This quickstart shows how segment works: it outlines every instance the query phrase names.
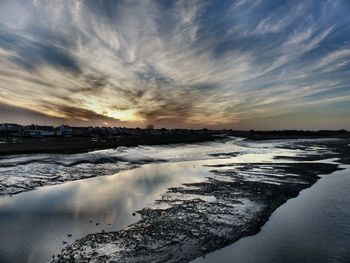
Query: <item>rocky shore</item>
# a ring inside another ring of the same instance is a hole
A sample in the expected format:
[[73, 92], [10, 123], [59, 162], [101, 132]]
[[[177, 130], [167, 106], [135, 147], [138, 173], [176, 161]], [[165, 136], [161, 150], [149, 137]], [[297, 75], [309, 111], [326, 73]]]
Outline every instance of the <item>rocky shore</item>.
[[[145, 208], [137, 212], [142, 216], [139, 221], [122, 230], [115, 232], [90, 234], [67, 247], [58, 255], [54, 256], [52, 262], [186, 262], [228, 245], [243, 237], [257, 233], [262, 225], [266, 222], [273, 211], [289, 199], [297, 196], [301, 190], [309, 187], [317, 181], [320, 174], [329, 174], [341, 168], [334, 161], [341, 163], [349, 163], [350, 146], [348, 140], [302, 142], [284, 147], [300, 150], [301, 154], [295, 157], [276, 157], [281, 161], [277, 163], [261, 163], [213, 165], [212, 176], [204, 182], [188, 184], [175, 188], [170, 188], [153, 206]], [[324, 160], [332, 158], [333, 161]]]

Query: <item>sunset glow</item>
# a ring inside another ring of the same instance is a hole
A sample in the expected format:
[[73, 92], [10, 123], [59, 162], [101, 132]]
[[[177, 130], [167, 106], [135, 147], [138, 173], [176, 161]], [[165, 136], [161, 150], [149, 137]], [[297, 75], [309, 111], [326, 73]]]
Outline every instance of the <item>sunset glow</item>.
[[331, 129], [350, 128], [349, 114], [350, 110], [350, 3], [344, 0], [324, 1], [258, 1], [252, 0], [216, 1], [40, 1], [5, 0], [0, 2], [0, 119], [4, 122], [67, 124], [76, 125], [110, 125], [134, 127], [151, 123], [161, 127], [260, 129]]

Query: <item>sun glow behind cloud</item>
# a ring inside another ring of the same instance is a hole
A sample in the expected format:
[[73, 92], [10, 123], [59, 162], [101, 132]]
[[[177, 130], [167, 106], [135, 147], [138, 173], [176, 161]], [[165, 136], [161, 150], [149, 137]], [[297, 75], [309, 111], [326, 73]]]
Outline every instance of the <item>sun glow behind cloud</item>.
[[[136, 126], [151, 122], [157, 125], [177, 127], [287, 128], [350, 128], [349, 118], [343, 117], [350, 113], [350, 48], [350, 6], [348, 2], [339, 0], [329, 1], [255, 1], [249, 0], [227, 1], [85, 1], [43, 0], [29, 1], [5, 0], [0, 2], [0, 104], [7, 109], [0, 117], [5, 120], [10, 106], [42, 114], [42, 120], [87, 125], [98, 125], [102, 124]], [[325, 127], [326, 117], [338, 119], [329, 127]], [[295, 116], [300, 115], [299, 121]]]

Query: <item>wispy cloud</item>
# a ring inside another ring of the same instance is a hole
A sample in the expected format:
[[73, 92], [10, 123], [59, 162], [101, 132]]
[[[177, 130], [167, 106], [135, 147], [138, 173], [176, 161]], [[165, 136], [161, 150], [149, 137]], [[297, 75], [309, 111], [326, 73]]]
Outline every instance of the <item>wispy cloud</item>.
[[[284, 1], [280, 3], [275, 1], [194, 1], [42, 1], [3, 0], [0, 5], [0, 102], [52, 117], [55, 122], [63, 120], [73, 123], [100, 124], [107, 122], [116, 124], [136, 126], [151, 122], [161, 125], [195, 127], [238, 127], [250, 123], [253, 128], [256, 118], [271, 118], [290, 113], [306, 111], [313, 106], [346, 101], [349, 95], [349, 65], [350, 18], [347, 11], [349, 7], [346, 1]], [[349, 120], [344, 120], [338, 127], [350, 126]], [[288, 127], [288, 118], [284, 124]]]

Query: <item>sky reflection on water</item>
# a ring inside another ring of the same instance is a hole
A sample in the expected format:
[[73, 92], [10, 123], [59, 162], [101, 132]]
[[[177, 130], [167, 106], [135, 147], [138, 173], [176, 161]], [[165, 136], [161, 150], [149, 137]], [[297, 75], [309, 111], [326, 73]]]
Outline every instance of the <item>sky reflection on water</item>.
[[[50, 259], [53, 253], [57, 253], [65, 245], [63, 241], [70, 243], [90, 233], [98, 232], [102, 230], [109, 231], [117, 230], [137, 221], [138, 216], [132, 216], [133, 212], [141, 209], [146, 206], [150, 205], [164, 194], [169, 187], [177, 186], [184, 183], [197, 182], [213, 174], [209, 172], [214, 168], [204, 165], [253, 162], [272, 162], [273, 155], [292, 155], [293, 151], [274, 147], [270, 143], [264, 144], [257, 143], [253, 145], [229, 146], [232, 151], [240, 150], [238, 156], [230, 157], [226, 155], [208, 158], [208, 153], [205, 153], [205, 160], [192, 160], [161, 163], [147, 164], [135, 169], [128, 170], [109, 176], [104, 176], [64, 183], [59, 185], [41, 187], [35, 190], [11, 196], [0, 197], [0, 262], [42, 262]], [[184, 158], [182, 153], [190, 150], [178, 148], [162, 147], [167, 156], [171, 156], [171, 151], [175, 152], [175, 159], [179, 157]], [[193, 158], [193, 154], [198, 152], [198, 156], [201, 156], [202, 145], [192, 145], [190, 149], [191, 153], [187, 155]], [[222, 144], [224, 154], [228, 152], [226, 143]], [[70, 233], [73, 237], [67, 237]]]
[[[96, 232], [103, 230], [110, 231], [120, 229], [138, 220], [138, 216], [132, 216], [132, 212], [141, 209], [146, 205], [151, 204], [165, 192], [168, 187], [178, 185], [185, 182], [195, 182], [203, 179], [203, 175], [208, 175], [208, 168], [201, 166], [193, 166], [193, 162], [150, 164], [131, 170], [125, 171], [115, 175], [70, 182], [60, 185], [44, 187], [37, 190], [24, 193], [10, 197], [1, 197], [0, 202], [0, 234], [1, 238], [0, 253], [0, 262], [41, 262], [50, 258], [53, 253], [64, 246], [63, 241], [70, 242], [89, 233]], [[72, 234], [72, 239], [66, 236]]]

